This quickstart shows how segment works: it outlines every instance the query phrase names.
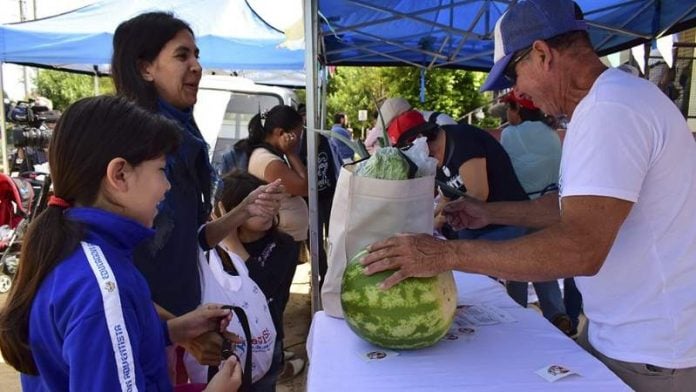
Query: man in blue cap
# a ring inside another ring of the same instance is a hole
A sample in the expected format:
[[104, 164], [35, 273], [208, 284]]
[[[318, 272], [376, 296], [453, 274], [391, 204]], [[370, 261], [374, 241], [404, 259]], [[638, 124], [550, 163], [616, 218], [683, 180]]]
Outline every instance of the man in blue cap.
[[521, 202], [484, 203], [462, 199], [449, 203], [444, 210], [452, 226], [474, 228], [492, 224], [510, 224], [541, 229], [535, 233], [510, 241], [441, 241], [425, 235], [401, 235], [373, 244], [364, 262], [368, 275], [385, 270], [396, 270], [381, 284], [387, 288], [411, 276], [430, 276], [451, 269], [483, 274], [519, 281], [538, 281], [574, 276], [582, 294], [588, 326], [578, 341], [635, 390], [692, 391], [696, 382], [696, 226], [696, 144], [679, 109], [652, 83], [618, 70], [606, 68], [594, 52], [583, 21], [576, 18], [574, 3], [568, 0], [519, 0], [500, 18], [495, 27], [495, 64], [482, 88], [486, 90], [512, 87], [518, 97], [530, 99], [547, 114], [566, 117], [570, 121], [563, 146], [558, 195]]

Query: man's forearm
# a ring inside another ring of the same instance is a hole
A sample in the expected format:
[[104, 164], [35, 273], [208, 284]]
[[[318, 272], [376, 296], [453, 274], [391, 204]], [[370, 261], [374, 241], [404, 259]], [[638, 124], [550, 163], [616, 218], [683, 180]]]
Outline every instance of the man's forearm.
[[490, 222], [494, 224], [535, 228], [543, 228], [548, 227], [560, 221], [560, 214], [558, 194], [552, 193], [534, 200], [514, 202], [498, 202], [488, 203], [484, 206], [489, 214]]
[[445, 246], [450, 248], [447, 252], [452, 261], [451, 269], [499, 277], [499, 278], [518, 281], [545, 281], [574, 276], [586, 276], [595, 274], [597, 266], [595, 251], [602, 251], [587, 246], [583, 235], [567, 234], [565, 225], [559, 224], [534, 233], [508, 241], [462, 240], [446, 241]]

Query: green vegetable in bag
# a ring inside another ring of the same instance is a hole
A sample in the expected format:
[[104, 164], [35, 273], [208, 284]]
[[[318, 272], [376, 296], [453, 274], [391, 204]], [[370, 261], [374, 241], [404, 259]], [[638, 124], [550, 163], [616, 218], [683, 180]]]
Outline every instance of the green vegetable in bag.
[[409, 169], [409, 164], [398, 149], [394, 147], [385, 147], [378, 150], [368, 159], [358, 164], [355, 175], [373, 178], [391, 180], [404, 180], [408, 179]]

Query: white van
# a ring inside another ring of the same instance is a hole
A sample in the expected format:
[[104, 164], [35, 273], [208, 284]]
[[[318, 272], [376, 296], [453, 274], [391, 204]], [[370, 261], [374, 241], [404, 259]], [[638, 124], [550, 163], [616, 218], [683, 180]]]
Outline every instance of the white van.
[[210, 158], [214, 168], [218, 168], [222, 160], [222, 155], [229, 151], [238, 140], [248, 137], [248, 124], [252, 117], [260, 112], [264, 112], [277, 105], [284, 104], [297, 108], [298, 103], [295, 93], [287, 88], [259, 85], [247, 78], [223, 75], [204, 75], [199, 85], [198, 100], [194, 108], [194, 118], [204, 138], [210, 147]]

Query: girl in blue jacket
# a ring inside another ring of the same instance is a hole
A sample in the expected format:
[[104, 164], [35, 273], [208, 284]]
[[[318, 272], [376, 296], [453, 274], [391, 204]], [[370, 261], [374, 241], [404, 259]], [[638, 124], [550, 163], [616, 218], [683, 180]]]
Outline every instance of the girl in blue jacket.
[[[49, 149], [49, 160], [54, 191], [46, 210], [31, 224], [24, 240], [17, 280], [0, 315], [0, 349], [6, 362], [22, 373], [21, 378], [23, 391], [104, 391], [171, 390], [165, 355], [165, 345], [185, 342], [210, 331], [223, 331], [230, 318], [229, 311], [217, 305], [205, 305], [180, 317], [164, 322], [158, 319], [147, 283], [132, 262], [132, 250], [142, 241], [153, 236], [152, 224], [159, 204], [170, 185], [164, 173], [165, 156], [175, 150], [179, 142], [177, 125], [162, 117], [151, 114], [122, 98], [102, 96], [80, 100], [68, 108], [57, 125]], [[241, 383], [240, 368], [235, 359], [229, 359], [208, 386], [208, 390], [236, 390]]]

